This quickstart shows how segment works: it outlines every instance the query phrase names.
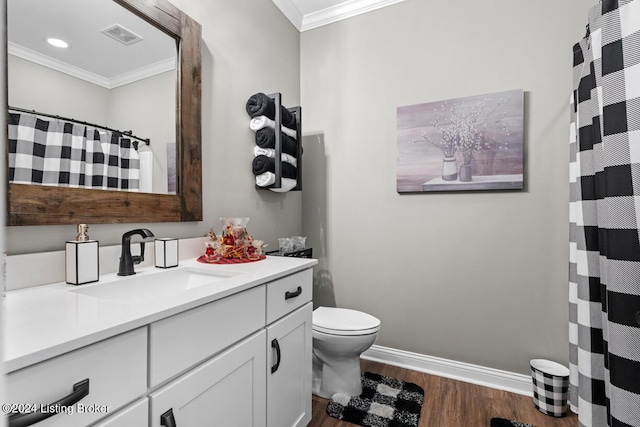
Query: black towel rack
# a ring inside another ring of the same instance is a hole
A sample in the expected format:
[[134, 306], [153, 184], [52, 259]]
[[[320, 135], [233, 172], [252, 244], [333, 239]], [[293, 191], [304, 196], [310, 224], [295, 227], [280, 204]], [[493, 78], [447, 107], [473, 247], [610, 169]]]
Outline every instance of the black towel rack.
[[[274, 119], [275, 125], [275, 144], [274, 148], [275, 162], [275, 168], [274, 173], [275, 177], [275, 181], [273, 185], [269, 187], [261, 187], [256, 184], [256, 188], [266, 190], [270, 188], [282, 188], [281, 181], [282, 183], [282, 119], [281, 108], [282, 104], [281, 100], [282, 98], [281, 93], [277, 92], [272, 94], [266, 95], [274, 99], [275, 109], [275, 115]], [[296, 140], [297, 152], [295, 157], [297, 162], [296, 173], [296, 186], [290, 191], [298, 191], [302, 190], [302, 133], [301, 106], [286, 108], [295, 115], [296, 121]]]

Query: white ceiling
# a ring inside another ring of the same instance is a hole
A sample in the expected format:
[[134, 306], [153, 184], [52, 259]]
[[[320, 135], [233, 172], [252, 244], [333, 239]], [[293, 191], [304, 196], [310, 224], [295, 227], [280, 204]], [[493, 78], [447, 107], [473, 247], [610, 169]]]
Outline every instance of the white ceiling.
[[[9, 53], [84, 79], [105, 87], [115, 87], [144, 77], [175, 68], [176, 44], [174, 39], [110, 0], [9, 0], [7, 6], [7, 33]], [[127, 46], [104, 35], [101, 31], [115, 24], [119, 24], [141, 36], [143, 40]], [[66, 41], [70, 46], [67, 50], [50, 46], [45, 40], [49, 37], [55, 37]]]
[[272, 0], [283, 13], [293, 24], [300, 32], [305, 31], [374, 10], [404, 1], [405, 0]]
[[[176, 45], [172, 38], [110, 0], [9, 0], [7, 5], [8, 31], [8, 53], [108, 88], [116, 87], [146, 77], [175, 68]], [[405, 0], [272, 0], [299, 31], [304, 31], [394, 4]], [[103, 35], [101, 31], [115, 24], [119, 24], [143, 37], [142, 41], [126, 46]], [[48, 36], [66, 40], [70, 45], [69, 49], [54, 48], [46, 43]]]

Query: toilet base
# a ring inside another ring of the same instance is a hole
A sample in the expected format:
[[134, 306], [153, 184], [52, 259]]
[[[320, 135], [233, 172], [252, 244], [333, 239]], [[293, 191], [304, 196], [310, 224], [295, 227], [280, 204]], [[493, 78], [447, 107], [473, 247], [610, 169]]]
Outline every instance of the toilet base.
[[359, 396], [362, 392], [360, 361], [359, 357], [347, 359], [341, 359], [339, 363], [329, 364], [323, 364], [315, 354], [313, 356], [313, 372], [312, 393], [317, 396], [328, 399], [332, 397], [335, 393], [339, 393], [351, 396]]

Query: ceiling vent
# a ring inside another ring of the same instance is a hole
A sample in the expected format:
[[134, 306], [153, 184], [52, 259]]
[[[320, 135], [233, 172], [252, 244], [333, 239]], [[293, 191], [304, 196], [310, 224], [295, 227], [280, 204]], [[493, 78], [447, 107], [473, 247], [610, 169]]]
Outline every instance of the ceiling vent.
[[102, 33], [121, 43], [125, 45], [130, 45], [142, 40], [143, 38], [130, 30], [118, 24], [116, 24], [103, 30], [102, 29]]

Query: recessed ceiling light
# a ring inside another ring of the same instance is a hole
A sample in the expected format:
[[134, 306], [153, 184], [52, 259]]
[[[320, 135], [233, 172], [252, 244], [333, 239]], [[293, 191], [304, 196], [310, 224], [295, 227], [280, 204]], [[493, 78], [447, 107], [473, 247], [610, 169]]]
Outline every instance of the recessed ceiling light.
[[56, 47], [61, 48], [66, 48], [69, 46], [68, 43], [62, 40], [54, 38], [48, 38], [47, 41], [50, 44]]

